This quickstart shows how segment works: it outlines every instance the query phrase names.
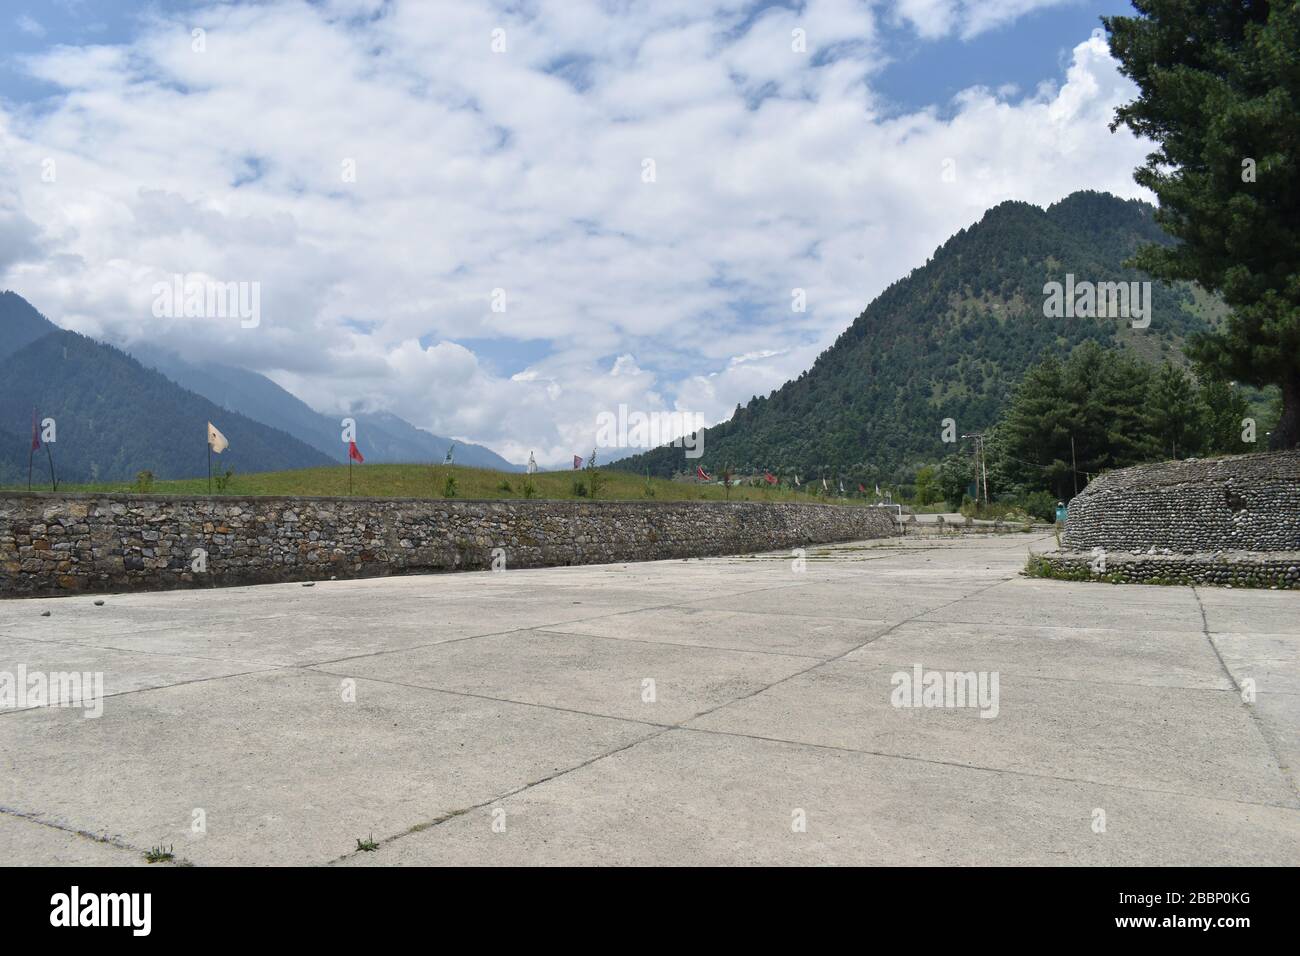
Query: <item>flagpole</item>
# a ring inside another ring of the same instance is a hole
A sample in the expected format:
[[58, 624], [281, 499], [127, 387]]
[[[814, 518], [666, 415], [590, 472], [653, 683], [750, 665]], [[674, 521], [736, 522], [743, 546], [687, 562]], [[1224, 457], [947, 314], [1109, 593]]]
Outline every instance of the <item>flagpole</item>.
[[36, 439], [36, 410], [34, 406], [33, 410], [32, 433], [32, 440], [29, 444], [29, 467], [28, 492], [31, 492], [33, 462]]
[[212, 495], [211, 468], [211, 456], [212, 450], [210, 436], [207, 447], [208, 469], [208, 494]]
[[55, 475], [54, 467], [52, 459], [52, 453], [50, 447], [50, 443], [46, 441], [45, 446], [49, 463], [52, 487], [52, 491], [57, 492], [57, 481]]
[[353, 492], [352, 473], [352, 460], [351, 455], [349, 452], [348, 465], [349, 491], [349, 496], [352, 496]]

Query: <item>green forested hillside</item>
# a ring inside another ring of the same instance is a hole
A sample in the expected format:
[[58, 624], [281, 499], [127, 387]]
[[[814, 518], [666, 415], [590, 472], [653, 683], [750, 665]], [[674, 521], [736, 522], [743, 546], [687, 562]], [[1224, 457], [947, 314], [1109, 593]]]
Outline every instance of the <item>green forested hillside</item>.
[[[1072, 273], [1079, 282], [1141, 281], [1146, 277], [1122, 265], [1141, 243], [1167, 241], [1154, 222], [1151, 205], [1094, 192], [1078, 192], [1045, 209], [1021, 202], [1005, 202], [988, 211], [980, 222], [956, 234], [923, 266], [884, 290], [811, 368], [767, 397], [754, 397], [727, 421], [706, 431], [703, 464], [710, 472], [729, 463], [742, 473], [765, 469], [781, 475], [838, 473], [850, 481], [905, 481], [919, 465], [943, 458], [953, 447], [941, 442], [942, 419], [954, 418], [958, 434], [987, 428], [997, 420], [1026, 369], [1047, 354], [1063, 356], [1082, 341], [1125, 346], [1147, 360], [1179, 360], [1184, 336], [1216, 319], [1216, 304], [1188, 288], [1154, 284], [1151, 327], [1133, 330], [1124, 319], [1045, 318], [1043, 285]], [[661, 448], [616, 462], [611, 467], [665, 476], [695, 467], [678, 448]]]
[[132, 479], [140, 471], [148, 470], [161, 479], [206, 475], [206, 424], [212, 420], [229, 439], [230, 449], [214, 459], [214, 470], [232, 467], [238, 472], [298, 468], [332, 464], [325, 455], [287, 434], [220, 407], [144, 367], [123, 352], [75, 333], [58, 330], [43, 335], [0, 360], [0, 481], [13, 481], [16, 469], [25, 483], [33, 406], [41, 417], [54, 417], [58, 429], [53, 454], [59, 476], [71, 482]]

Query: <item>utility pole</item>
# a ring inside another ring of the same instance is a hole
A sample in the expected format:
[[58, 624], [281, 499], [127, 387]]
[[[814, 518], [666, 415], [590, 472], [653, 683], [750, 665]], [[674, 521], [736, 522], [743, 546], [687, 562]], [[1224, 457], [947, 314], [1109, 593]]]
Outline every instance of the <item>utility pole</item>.
[[1072, 432], [1070, 438], [1072, 458], [1072, 470], [1075, 496], [1078, 496], [1077, 467], [1077, 460], [1075, 452], [1075, 445]]
[[975, 469], [976, 503], [979, 504], [981, 485], [983, 492], [983, 500], [985, 505], [989, 505], [989, 499], [987, 485], [987, 472], [983, 441], [984, 437], [983, 433], [962, 434], [963, 439], [969, 438], [975, 440], [975, 459], [974, 463]]

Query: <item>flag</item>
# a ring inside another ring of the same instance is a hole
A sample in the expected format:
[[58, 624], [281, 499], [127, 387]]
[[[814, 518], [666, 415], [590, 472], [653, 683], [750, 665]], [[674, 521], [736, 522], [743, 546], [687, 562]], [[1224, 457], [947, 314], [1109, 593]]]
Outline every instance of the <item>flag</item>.
[[209, 421], [207, 425], [208, 433], [207, 438], [210, 449], [214, 452], [219, 454], [228, 448], [228, 442], [225, 436]]
[[880, 489], [878, 483], [875, 486], [875, 493], [878, 497], [881, 494]]
[[527, 467], [527, 474], [531, 475], [536, 473], [537, 469], [537, 466], [533, 452], [530, 451], [530, 454]]
[[768, 472], [765, 472], [764, 477], [765, 481], [770, 485], [774, 485], [778, 483], [778, 480], [775, 476]]
[[824, 476], [821, 481], [823, 490], [828, 490], [827, 481]]
[[32, 436], [30, 450], [33, 452], [40, 449], [41, 445], [36, 417], [37, 413], [34, 407], [32, 422]]
[[348, 455], [349, 459], [360, 463], [364, 463], [364, 458], [356, 445], [355, 441], [349, 442]]
[[839, 481], [839, 494], [842, 495], [844, 494], [844, 484], [841, 478]]
[[697, 466], [697, 476], [700, 480], [705, 481], [711, 481], [712, 479], [704, 470], [701, 466]]
[[862, 483], [858, 483], [858, 489], [860, 493], [865, 494], [867, 493], [867, 491]]
[[797, 473], [796, 474], [794, 478], [794, 483], [796, 487], [799, 487], [801, 483]]
[[579, 455], [573, 455], [573, 469], [578, 470], [582, 468], [583, 462], [583, 458]]
[[444, 461], [445, 466], [453, 464], [453, 460], [454, 442], [448, 448]]

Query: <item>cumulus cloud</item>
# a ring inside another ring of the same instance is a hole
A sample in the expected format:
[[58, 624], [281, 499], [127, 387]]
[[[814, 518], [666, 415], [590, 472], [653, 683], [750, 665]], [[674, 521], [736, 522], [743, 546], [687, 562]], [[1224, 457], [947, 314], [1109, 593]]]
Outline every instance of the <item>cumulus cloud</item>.
[[[273, 1], [251, 7], [218, 4], [177, 14], [154, 13], [129, 45], [50, 48], [26, 67], [63, 91], [37, 111], [0, 106], [0, 171], [10, 191], [0, 209], [0, 278], [64, 326], [121, 341], [139, 340], [260, 370], [320, 409], [388, 409], [438, 433], [487, 443], [513, 459], [556, 463], [593, 444], [597, 413], [618, 406], [699, 412], [711, 423], [804, 370], [872, 297], [997, 202], [1011, 197], [1046, 204], [1081, 186], [1138, 196], [1128, 176], [1146, 150], [1127, 134], [1106, 132], [1111, 110], [1131, 93], [1099, 39], [1079, 43], [1062, 82], [1026, 96], [970, 88], [953, 103], [902, 115], [878, 112], [871, 82], [888, 59], [871, 6], [844, 0], [811, 0], [798, 11], [774, 7], [756, 15], [740, 0], [666, 0], [617, 11], [595, 0], [540, 0], [532, 4]], [[189, 273], [262, 284], [262, 324], [153, 317], [153, 283]], [[903, 2], [898, 9], [925, 33], [951, 12], [958, 32], [1034, 5]], [[792, 309], [793, 290], [804, 290], [806, 309]], [[493, 343], [491, 363], [474, 352]]]

